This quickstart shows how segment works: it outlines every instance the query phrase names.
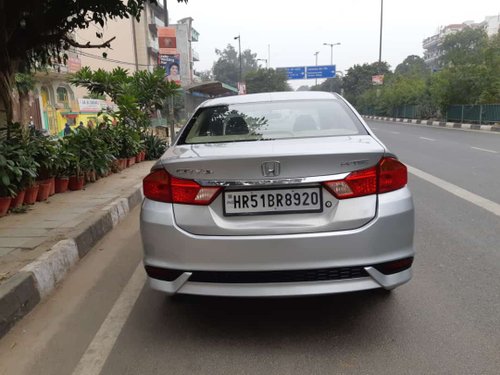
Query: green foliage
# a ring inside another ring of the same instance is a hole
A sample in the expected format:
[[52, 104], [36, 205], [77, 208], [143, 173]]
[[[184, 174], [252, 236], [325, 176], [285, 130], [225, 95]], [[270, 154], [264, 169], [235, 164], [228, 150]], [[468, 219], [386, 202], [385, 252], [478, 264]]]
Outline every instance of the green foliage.
[[[340, 77], [336, 77], [334, 78], [329, 78], [325, 80], [325, 81], [318, 85], [315, 85], [310, 88], [311, 91], [321, 91], [341, 93], [343, 83], [341, 78]], [[296, 91], [301, 91], [300, 88]]]
[[277, 92], [275, 91], [290, 91], [291, 89], [287, 82], [287, 75], [285, 71], [280, 70], [276, 70], [271, 68], [272, 69], [260, 69], [247, 73], [245, 78], [247, 90], [248, 93]]
[[463, 30], [446, 36], [441, 48], [443, 53], [443, 54], [439, 62], [442, 67], [456, 66], [472, 64], [476, 65], [482, 63], [484, 49], [488, 42], [488, 37], [484, 29], [467, 27]]
[[17, 123], [15, 124], [8, 124], [0, 130], [0, 196], [15, 195], [16, 192], [24, 189], [32, 185], [37, 177], [37, 172], [40, 166], [35, 160], [35, 154], [36, 148], [33, 147], [33, 140], [34, 134]]
[[391, 74], [388, 63], [384, 62], [380, 63], [376, 62], [371, 64], [356, 65], [348, 69], [343, 80], [344, 95], [352, 104], [356, 106], [358, 105], [359, 97], [366, 91], [372, 88], [372, 76], [380, 74], [384, 74], [386, 80]]
[[150, 119], [156, 110], [164, 108], [166, 99], [171, 96], [178, 95], [176, 90], [180, 87], [175, 83], [166, 81], [164, 68], [158, 67], [151, 72], [147, 71], [138, 71], [130, 75], [128, 71], [120, 67], [116, 68], [109, 72], [101, 69], [93, 71], [88, 67], [84, 67], [76, 73], [70, 78], [70, 82], [74, 85], [87, 88], [92, 95], [108, 95], [118, 107], [118, 111], [112, 114], [118, 118], [121, 123], [125, 123], [140, 129], [144, 129], [150, 126]]
[[[102, 27], [110, 20], [129, 18], [139, 19], [146, 1], [157, 4], [157, 0], [93, 0], [79, 1], [57, 0], [26, 0], [21, 2], [1, 0], [0, 5], [0, 80], [0, 99], [7, 110], [7, 121], [12, 121], [12, 97], [8, 94], [15, 85], [15, 73], [29, 72], [48, 65], [60, 64], [67, 59], [67, 52], [71, 47], [80, 48], [109, 48], [114, 37], [107, 39], [100, 33], [96, 33], [96, 40], [85, 44], [78, 43], [75, 39], [76, 31], [89, 28], [93, 25], [98, 25]], [[178, 2], [187, 2], [187, 0], [178, 0]]]
[[[215, 80], [217, 80], [236, 87], [239, 80], [239, 58], [238, 51], [232, 45], [228, 44], [228, 46], [223, 50], [216, 49], [215, 51], [218, 56], [218, 60], [214, 64], [212, 69]], [[242, 77], [245, 77], [249, 72], [258, 70], [258, 66], [256, 58], [257, 54], [251, 52], [251, 50], [247, 49], [242, 52]]]
[[152, 160], [160, 158], [167, 148], [167, 144], [165, 140], [155, 135], [151, 134], [143, 134], [142, 142], [145, 148], [148, 160]]
[[397, 75], [407, 76], [414, 77], [428, 77], [430, 74], [430, 70], [426, 65], [424, 59], [416, 55], [410, 55], [405, 58], [405, 60], [397, 66], [394, 72]]

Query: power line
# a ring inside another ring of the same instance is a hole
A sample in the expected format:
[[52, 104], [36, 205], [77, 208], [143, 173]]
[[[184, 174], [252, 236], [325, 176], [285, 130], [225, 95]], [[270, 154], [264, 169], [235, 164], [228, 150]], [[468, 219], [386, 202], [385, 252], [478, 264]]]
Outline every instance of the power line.
[[137, 65], [145, 67], [154, 67], [158, 65], [150, 64], [137, 64], [133, 62], [131, 62], [120, 60], [109, 58], [104, 58], [104, 57], [79, 50], [72, 50], [72, 52], [94, 59], [104, 61], [114, 62], [116, 63], [130, 65], [135, 66]]

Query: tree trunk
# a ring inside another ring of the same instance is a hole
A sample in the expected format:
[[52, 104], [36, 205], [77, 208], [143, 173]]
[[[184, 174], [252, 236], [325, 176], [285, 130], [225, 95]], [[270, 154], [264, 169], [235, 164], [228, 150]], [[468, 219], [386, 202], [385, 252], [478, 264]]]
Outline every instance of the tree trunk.
[[13, 119], [13, 103], [12, 90], [14, 81], [13, 76], [6, 72], [0, 71], [0, 99], [2, 106], [5, 111], [6, 117], [7, 122], [11, 122]]

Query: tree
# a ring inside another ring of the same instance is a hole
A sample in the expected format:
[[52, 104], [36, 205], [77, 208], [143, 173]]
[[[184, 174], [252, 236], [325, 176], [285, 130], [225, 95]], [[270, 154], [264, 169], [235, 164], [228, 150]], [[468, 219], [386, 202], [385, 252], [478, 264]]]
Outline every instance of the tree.
[[359, 98], [365, 91], [372, 87], [372, 76], [382, 74], [386, 76], [386, 79], [390, 74], [390, 68], [387, 62], [382, 62], [380, 63], [376, 62], [371, 64], [355, 65], [347, 70], [347, 72], [343, 80], [344, 95], [346, 99], [356, 106]]
[[488, 42], [488, 37], [484, 29], [467, 27], [465, 29], [449, 35], [447, 35], [442, 45], [442, 55], [439, 61], [441, 66], [445, 67], [450, 66], [455, 66], [469, 64], [479, 64], [482, 58], [482, 53]]
[[311, 89], [311, 87], [307, 85], [304, 85], [300, 86], [300, 87], [295, 90], [297, 91], [310, 91]]
[[335, 77], [333, 78], [329, 78], [327, 79], [323, 82], [321, 84], [312, 86], [310, 90], [313, 91], [318, 91], [335, 92], [340, 94], [342, 89], [342, 79], [339, 77]]
[[131, 76], [128, 71], [120, 67], [114, 69], [110, 72], [100, 69], [93, 71], [88, 67], [84, 67], [70, 78], [70, 82], [74, 85], [87, 88], [92, 95], [108, 95], [118, 107], [118, 112], [114, 113], [122, 123], [128, 123], [131, 125], [142, 128], [149, 126], [151, 116], [158, 110], [162, 110], [165, 104], [165, 99], [176, 94], [176, 91], [179, 87], [176, 83], [165, 80], [165, 70], [161, 67], [156, 67], [152, 73], [146, 70], [134, 72]]
[[[222, 82], [236, 87], [239, 80], [239, 72], [240, 66], [238, 53], [232, 45], [228, 44], [228, 46], [223, 50], [216, 49], [215, 52], [219, 56], [217, 61], [214, 64], [212, 69], [215, 79]], [[258, 66], [256, 58], [257, 54], [250, 52], [252, 51], [248, 49], [242, 52], [242, 77], [245, 77], [248, 72], [257, 70]]]
[[416, 55], [410, 55], [405, 58], [405, 60], [397, 66], [394, 73], [397, 75], [413, 76], [420, 77], [426, 77], [430, 75], [430, 69], [426, 65], [424, 59]]
[[291, 87], [287, 84], [287, 75], [285, 71], [281, 70], [276, 70], [271, 68], [269, 69], [259, 69], [255, 71], [249, 72], [245, 77], [247, 92], [250, 93], [274, 92], [279, 91], [291, 91]]
[[[156, 3], [156, 0], [94, 0], [79, 1], [57, 0], [30, 0], [20, 1], [0, 0], [0, 105], [6, 113], [6, 118], [9, 123], [12, 119], [12, 92], [15, 86], [15, 74], [27, 72], [41, 66], [49, 65], [55, 62], [60, 63], [66, 59], [66, 52], [70, 47], [79, 48], [104, 48], [109, 47], [115, 36], [106, 38], [100, 33], [96, 33], [96, 37], [101, 40], [96, 43], [79, 44], [73, 37], [76, 30], [89, 28], [91, 24], [98, 24], [102, 27], [108, 20], [134, 17], [139, 20], [145, 1]], [[182, 3], [188, 0], [177, 0]]]
[[213, 81], [213, 77], [214, 78], [211, 70], [206, 70], [197, 72], [196, 71], [196, 75], [200, 78], [202, 82], [206, 82]]

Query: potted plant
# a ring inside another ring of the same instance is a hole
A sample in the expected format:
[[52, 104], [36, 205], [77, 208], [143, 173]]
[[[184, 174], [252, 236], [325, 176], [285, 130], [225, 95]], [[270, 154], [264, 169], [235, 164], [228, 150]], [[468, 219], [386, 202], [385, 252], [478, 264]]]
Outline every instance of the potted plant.
[[68, 150], [67, 143], [63, 138], [58, 143], [56, 150], [56, 157], [54, 162], [55, 180], [55, 193], [63, 193], [67, 191], [69, 182], [69, 174], [70, 160], [75, 156]]
[[13, 160], [7, 159], [8, 154], [7, 153], [8, 148], [7, 145], [1, 145], [3, 146], [0, 152], [0, 216], [4, 216], [7, 212], [10, 206], [12, 197], [15, 193], [15, 186], [13, 183], [13, 178], [16, 174], [16, 170], [18, 169]]
[[[35, 182], [37, 175], [37, 169], [39, 165], [33, 158], [24, 151], [18, 154], [18, 161], [17, 161], [21, 174], [15, 183], [17, 188], [17, 196], [11, 201], [11, 208], [17, 208], [27, 201], [31, 204], [35, 203], [38, 192], [38, 187]], [[28, 188], [32, 188], [29, 191], [30, 197], [26, 198]]]

